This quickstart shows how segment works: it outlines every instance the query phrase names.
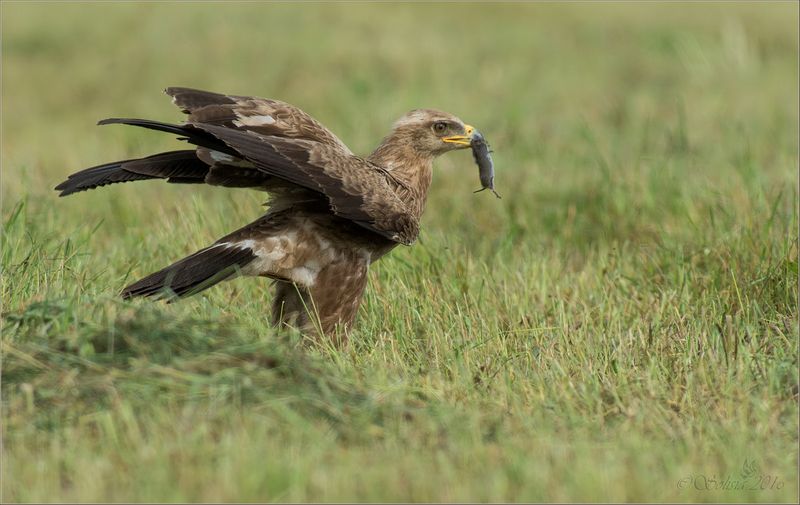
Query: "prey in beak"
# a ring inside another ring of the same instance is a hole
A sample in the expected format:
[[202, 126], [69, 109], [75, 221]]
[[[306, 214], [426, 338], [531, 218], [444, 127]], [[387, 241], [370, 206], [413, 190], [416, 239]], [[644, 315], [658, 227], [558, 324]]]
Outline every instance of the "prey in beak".
[[442, 142], [457, 144], [465, 148], [471, 146], [471, 140], [472, 136], [476, 129], [470, 125], [465, 124], [464, 127], [465, 131], [465, 135], [456, 135], [442, 138]]

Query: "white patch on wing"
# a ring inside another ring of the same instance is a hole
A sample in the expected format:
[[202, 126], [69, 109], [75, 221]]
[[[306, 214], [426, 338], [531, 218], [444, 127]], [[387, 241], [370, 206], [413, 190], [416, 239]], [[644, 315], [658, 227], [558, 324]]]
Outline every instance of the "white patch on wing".
[[234, 125], [241, 127], [246, 126], [250, 126], [255, 127], [268, 125], [273, 124], [277, 121], [270, 115], [259, 115], [245, 116], [236, 111], [236, 114], [239, 119], [233, 121]]
[[234, 162], [234, 157], [224, 153], [214, 150], [210, 150], [210, 155], [213, 160], [217, 162]]
[[248, 160], [247, 160], [221, 152], [201, 147], [197, 149], [197, 156], [204, 162], [210, 165], [218, 164], [222, 164], [246, 168], [254, 168], [254, 164]]
[[236, 242], [225, 242], [217, 244], [217, 246], [222, 246], [230, 248], [234, 247], [242, 249], [248, 249], [255, 250], [255, 241], [252, 239], [247, 239], [247, 240]]

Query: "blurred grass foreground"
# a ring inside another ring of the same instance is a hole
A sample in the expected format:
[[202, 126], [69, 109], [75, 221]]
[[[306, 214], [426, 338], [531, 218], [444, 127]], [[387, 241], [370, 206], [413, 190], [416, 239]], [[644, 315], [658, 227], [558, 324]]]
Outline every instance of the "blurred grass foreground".
[[[797, 3], [333, 4], [242, 3], [2, 3], [2, 502], [194, 501], [798, 501], [798, 7]], [[398, 116], [415, 107], [449, 110], [480, 129], [493, 145], [501, 201], [478, 189], [477, 169], [467, 151], [438, 160], [421, 240], [376, 263], [350, 346], [338, 350], [275, 334], [267, 325], [269, 284], [253, 280], [229, 282], [179, 304], [124, 303], [115, 296], [126, 282], [160, 268], [251, 220], [263, 211], [258, 192], [146, 182], [118, 185], [58, 200], [52, 187], [81, 167], [177, 148], [170, 136], [120, 127], [94, 127], [96, 120], [113, 116], [181, 120], [161, 89], [173, 85], [277, 98], [299, 106], [329, 126], [357, 153], [370, 152]]]

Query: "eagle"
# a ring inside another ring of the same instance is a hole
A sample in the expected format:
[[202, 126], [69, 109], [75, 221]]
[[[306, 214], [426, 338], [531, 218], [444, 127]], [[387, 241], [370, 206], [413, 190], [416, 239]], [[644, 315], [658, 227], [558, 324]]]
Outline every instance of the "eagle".
[[122, 289], [122, 298], [146, 297], [173, 300], [196, 294], [224, 280], [239, 276], [257, 276], [271, 278], [275, 287], [271, 310], [271, 323], [330, 336], [345, 334], [352, 327], [366, 286], [368, 267], [400, 244], [411, 245], [417, 239], [431, 181], [433, 159], [446, 152], [469, 147], [476, 130], [452, 114], [432, 109], [414, 109], [400, 118], [372, 154], [364, 158], [353, 153], [336, 135], [300, 108], [278, 100], [223, 94], [173, 86], [164, 91], [188, 118], [180, 125], [150, 120], [125, 118], [104, 119], [97, 124], [125, 124], [172, 134], [193, 147], [103, 164], [74, 173], [55, 188], [63, 196], [116, 183], [164, 178], [168, 183], [203, 184], [233, 188], [251, 188], [268, 193], [268, 210], [261, 217], [204, 248]]

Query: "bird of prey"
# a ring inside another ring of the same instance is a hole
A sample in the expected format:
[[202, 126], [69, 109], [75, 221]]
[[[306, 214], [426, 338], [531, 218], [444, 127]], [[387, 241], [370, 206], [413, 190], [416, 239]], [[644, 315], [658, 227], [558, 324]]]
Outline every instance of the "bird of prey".
[[124, 288], [122, 298], [149, 297], [173, 299], [191, 295], [238, 275], [272, 278], [276, 287], [271, 313], [272, 323], [337, 337], [352, 325], [366, 286], [368, 266], [400, 244], [411, 245], [416, 239], [431, 180], [433, 158], [449, 151], [468, 148], [475, 129], [452, 114], [430, 109], [414, 109], [400, 118], [372, 154], [364, 158], [354, 154], [332, 132], [299, 108], [277, 100], [222, 94], [172, 86], [165, 91], [188, 118], [180, 125], [141, 119], [105, 119], [97, 124], [126, 124], [173, 134], [194, 147], [99, 165], [73, 174], [55, 188], [62, 196], [115, 183], [162, 178], [171, 183], [202, 183], [216, 186], [257, 189], [269, 193], [269, 210], [260, 218], [208, 246]]

